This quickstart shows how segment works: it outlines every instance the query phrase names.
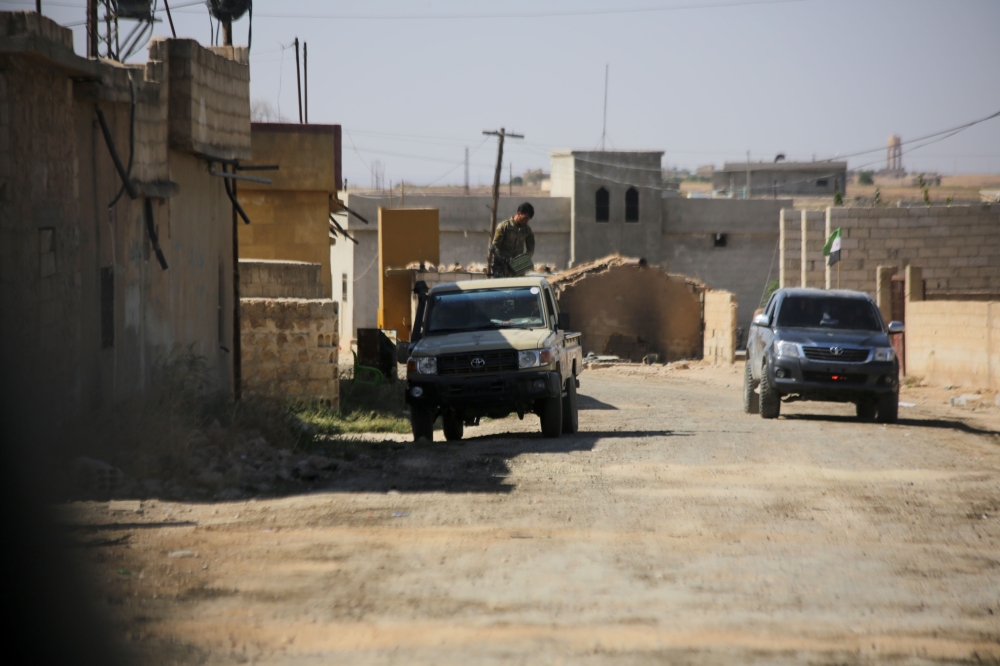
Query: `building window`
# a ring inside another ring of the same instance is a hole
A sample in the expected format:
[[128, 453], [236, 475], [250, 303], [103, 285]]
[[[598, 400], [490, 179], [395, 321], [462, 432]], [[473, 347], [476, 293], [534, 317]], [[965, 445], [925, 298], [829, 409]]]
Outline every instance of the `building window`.
[[346, 303], [348, 299], [348, 277], [345, 272], [342, 276], [342, 302]]
[[603, 186], [597, 190], [595, 197], [595, 218], [597, 222], [608, 222], [610, 217], [610, 198], [609, 193]]
[[726, 247], [727, 243], [727, 235], [723, 233], [717, 233], [713, 235], [713, 241], [714, 247]]
[[818, 179], [816, 182], [816, 186], [819, 187], [827, 187], [828, 183], [828, 179]]
[[39, 247], [40, 269], [40, 276], [43, 278], [55, 275], [56, 271], [55, 234], [55, 229], [52, 227], [39, 228]]
[[634, 187], [630, 187], [625, 194], [625, 222], [639, 222], [639, 193]]
[[100, 268], [100, 293], [101, 349], [113, 348], [115, 339], [114, 302], [115, 289], [114, 284], [114, 266]]

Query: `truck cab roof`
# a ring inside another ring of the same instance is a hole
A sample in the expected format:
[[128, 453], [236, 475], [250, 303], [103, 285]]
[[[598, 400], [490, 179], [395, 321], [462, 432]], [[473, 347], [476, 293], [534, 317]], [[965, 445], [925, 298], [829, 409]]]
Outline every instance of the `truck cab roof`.
[[468, 291], [488, 289], [506, 289], [522, 287], [546, 287], [550, 285], [544, 277], [519, 277], [515, 278], [508, 278], [481, 280], [472, 280], [444, 283], [434, 286], [429, 293], [438, 293], [450, 291]]

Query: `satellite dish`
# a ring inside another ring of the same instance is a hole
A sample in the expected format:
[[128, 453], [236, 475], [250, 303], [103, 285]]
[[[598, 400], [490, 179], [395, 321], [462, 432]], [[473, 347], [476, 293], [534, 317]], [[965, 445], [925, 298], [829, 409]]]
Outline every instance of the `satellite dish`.
[[231, 22], [239, 19], [245, 14], [252, 4], [252, 0], [205, 0], [208, 8], [213, 17], [224, 22]]

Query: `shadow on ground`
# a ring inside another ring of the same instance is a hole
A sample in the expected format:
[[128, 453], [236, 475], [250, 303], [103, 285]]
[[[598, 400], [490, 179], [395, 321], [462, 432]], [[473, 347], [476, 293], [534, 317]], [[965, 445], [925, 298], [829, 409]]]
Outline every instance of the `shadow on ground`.
[[[895, 425], [902, 426], [938, 429], [948, 429], [970, 434], [993, 436], [1000, 436], [1000, 431], [978, 428], [962, 421], [949, 419], [935, 419], [899, 418]], [[782, 415], [782, 418], [790, 420], [835, 422], [848, 423], [865, 423], [879, 425], [874, 421], [862, 421], [855, 417], [840, 415], [806, 414], [794, 414], [792, 415]]]

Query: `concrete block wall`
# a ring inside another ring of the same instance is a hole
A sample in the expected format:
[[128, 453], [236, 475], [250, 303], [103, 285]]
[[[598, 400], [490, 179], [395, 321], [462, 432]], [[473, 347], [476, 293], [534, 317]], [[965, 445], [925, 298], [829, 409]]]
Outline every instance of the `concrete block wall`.
[[171, 148], [229, 159], [249, 159], [251, 155], [249, 66], [215, 53], [188, 39], [161, 39], [152, 40], [149, 49], [150, 60], [169, 61], [169, 136]]
[[331, 300], [242, 298], [241, 306], [242, 371], [245, 391], [286, 398], [320, 400], [335, 408], [339, 407], [338, 352], [338, 303]]
[[781, 209], [779, 216], [779, 251], [780, 255], [779, 268], [779, 288], [800, 287], [801, 276], [802, 254], [801, 217], [798, 211], [791, 209]]
[[922, 377], [930, 383], [944, 385], [950, 384], [971, 388], [1000, 388], [1000, 302], [941, 300], [911, 301], [907, 303], [905, 336], [907, 375]]
[[321, 276], [322, 265], [314, 263], [241, 259], [239, 263], [240, 273], [240, 298], [285, 298], [324, 299], [324, 288]]
[[704, 345], [703, 359], [712, 361], [717, 365], [734, 363], [735, 358], [737, 318], [737, 304], [735, 295], [729, 292], [718, 290], [706, 291], [703, 309], [704, 326], [703, 341]]
[[[825, 288], [825, 267], [827, 259], [822, 252], [827, 238], [825, 213], [821, 211], [782, 209], [779, 216], [780, 230], [780, 240], [779, 245], [781, 274], [779, 280], [781, 288], [800, 287]], [[803, 257], [803, 238], [805, 238], [805, 254]]]
[[[840, 227], [842, 231], [840, 282], [842, 288], [864, 291], [874, 295], [878, 265], [921, 266], [928, 291], [959, 292], [994, 290], [1000, 287], [1000, 204], [979, 204], [975, 205], [896, 208], [827, 208], [827, 232]], [[837, 287], [837, 266], [826, 270], [827, 287]]]

